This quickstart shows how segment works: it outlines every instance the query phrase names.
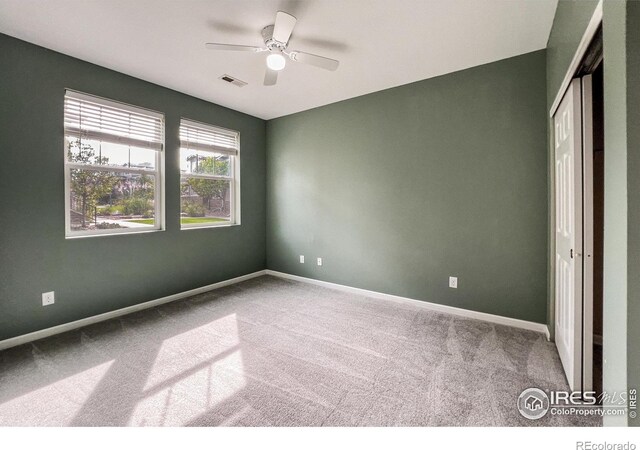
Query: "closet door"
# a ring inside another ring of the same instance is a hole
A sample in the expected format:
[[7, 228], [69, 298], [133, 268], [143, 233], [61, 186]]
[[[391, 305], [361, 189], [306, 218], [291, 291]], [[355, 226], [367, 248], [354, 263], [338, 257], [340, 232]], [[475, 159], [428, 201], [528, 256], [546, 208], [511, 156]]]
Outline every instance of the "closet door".
[[582, 256], [582, 132], [581, 81], [575, 78], [570, 85], [553, 117], [555, 150], [556, 202], [556, 218], [555, 235], [556, 239], [555, 260], [556, 294], [555, 329], [556, 344], [571, 390], [581, 390], [582, 366], [582, 287], [583, 279]]

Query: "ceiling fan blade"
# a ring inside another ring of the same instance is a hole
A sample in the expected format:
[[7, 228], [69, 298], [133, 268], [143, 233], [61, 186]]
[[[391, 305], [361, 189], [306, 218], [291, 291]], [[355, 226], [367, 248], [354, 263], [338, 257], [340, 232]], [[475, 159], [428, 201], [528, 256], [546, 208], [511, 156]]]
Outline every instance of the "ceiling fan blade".
[[298, 51], [294, 51], [289, 54], [290, 58], [294, 61], [302, 63], [307, 64], [327, 70], [332, 71], [336, 71], [339, 65], [339, 61], [332, 59], [308, 53]]
[[277, 41], [281, 42], [285, 44], [288, 42], [292, 32], [297, 20], [294, 16], [282, 11], [277, 11], [276, 18], [273, 31], [273, 39]]
[[248, 51], [257, 53], [265, 50], [259, 47], [242, 45], [223, 44], [217, 43], [206, 43], [205, 46], [208, 49], [213, 50], [236, 51]]
[[266, 70], [264, 81], [264, 85], [267, 86], [272, 86], [276, 84], [278, 75], [278, 71], [272, 70], [268, 68]]

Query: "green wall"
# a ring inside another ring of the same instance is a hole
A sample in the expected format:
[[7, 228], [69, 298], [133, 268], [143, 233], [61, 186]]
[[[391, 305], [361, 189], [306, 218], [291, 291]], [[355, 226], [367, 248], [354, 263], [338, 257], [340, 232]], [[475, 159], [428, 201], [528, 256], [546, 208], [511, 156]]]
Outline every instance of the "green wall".
[[[265, 121], [243, 114], [0, 34], [0, 152], [3, 156], [0, 169], [0, 340], [209, 284], [265, 268]], [[66, 240], [64, 236], [63, 99], [65, 87], [163, 112], [166, 120], [166, 231], [152, 233]], [[241, 132], [242, 226], [179, 231], [179, 196], [178, 129], [181, 116], [237, 130]], [[56, 291], [56, 305], [41, 307], [41, 292]]]
[[[473, 310], [542, 323], [546, 322], [547, 304], [547, 184], [545, 51], [540, 51], [344, 101], [271, 121], [267, 125], [267, 265], [271, 269], [327, 281]], [[448, 288], [448, 276], [458, 276], [459, 289]], [[315, 265], [315, 257], [324, 257], [324, 266]], [[298, 263], [299, 254], [306, 255], [307, 264]]]
[[[603, 345], [603, 387], [605, 391], [612, 392], [624, 391], [629, 387], [627, 375], [627, 317], [628, 276], [627, 199], [627, 153], [628, 149], [627, 132], [627, 85], [626, 62], [627, 58], [626, 39], [626, 3], [621, 1], [605, 2], [603, 13], [604, 92], [605, 142], [605, 203], [604, 236]], [[627, 417], [604, 417], [605, 425], [627, 425]]]
[[[626, 30], [626, 53], [627, 65], [626, 69], [627, 143], [627, 180], [628, 198], [627, 259], [628, 263], [627, 310], [627, 381], [630, 388], [640, 389], [640, 351], [638, 347], [640, 340], [640, 191], [640, 14], [640, 2], [631, 1], [627, 3]], [[629, 425], [640, 426], [640, 417], [629, 418]]]

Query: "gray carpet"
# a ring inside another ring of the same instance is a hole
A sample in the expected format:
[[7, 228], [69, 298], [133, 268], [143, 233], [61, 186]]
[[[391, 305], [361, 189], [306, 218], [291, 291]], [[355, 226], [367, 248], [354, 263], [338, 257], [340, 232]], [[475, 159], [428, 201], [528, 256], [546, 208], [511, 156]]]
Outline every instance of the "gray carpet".
[[515, 407], [518, 394], [526, 387], [567, 389], [555, 347], [538, 333], [437, 313], [412, 305], [392, 303], [266, 276], [0, 352], [0, 426], [22, 426], [393, 426], [601, 425], [598, 418], [549, 417], [533, 422], [521, 417]]

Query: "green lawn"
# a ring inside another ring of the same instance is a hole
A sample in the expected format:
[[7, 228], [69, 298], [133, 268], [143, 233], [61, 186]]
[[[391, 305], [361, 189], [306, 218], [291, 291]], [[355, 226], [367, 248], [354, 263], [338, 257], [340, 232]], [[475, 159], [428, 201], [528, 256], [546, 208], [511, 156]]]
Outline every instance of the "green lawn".
[[[219, 218], [203, 217], [184, 217], [180, 219], [182, 225], [194, 224], [211, 223], [222, 222], [226, 222], [229, 220]], [[130, 219], [125, 221], [134, 223], [152, 225], [154, 224], [154, 219]]]
[[181, 218], [181, 225], [194, 224], [208, 223], [223, 222], [228, 222], [228, 220], [226, 219], [206, 217], [185, 217]]
[[141, 224], [152, 225], [154, 224], [154, 219], [127, 219], [122, 221], [127, 222], [129, 222]]

